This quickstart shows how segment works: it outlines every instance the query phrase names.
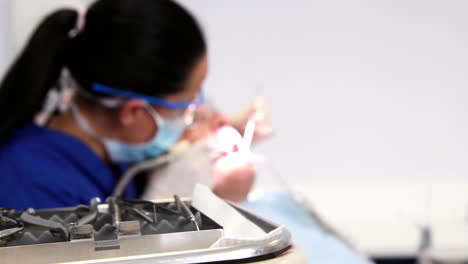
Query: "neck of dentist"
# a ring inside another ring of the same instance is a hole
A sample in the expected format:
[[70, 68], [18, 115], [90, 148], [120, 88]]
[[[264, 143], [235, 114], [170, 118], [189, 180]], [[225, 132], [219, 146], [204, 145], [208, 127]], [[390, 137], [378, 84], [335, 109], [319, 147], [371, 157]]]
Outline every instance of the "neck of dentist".
[[[119, 112], [124, 110], [120, 109], [111, 109], [95, 104], [89, 102], [78, 95], [73, 102], [80, 112], [82, 116], [97, 134], [108, 138], [115, 139], [127, 142], [141, 142], [147, 140], [157, 132], [157, 128], [148, 113], [143, 110], [134, 113], [135, 117], [130, 118], [126, 115]], [[109, 156], [104, 146], [100, 140], [83, 129], [79, 124], [74, 113], [70, 109], [62, 114], [52, 119], [49, 124], [49, 128], [62, 132], [77, 138], [90, 148], [97, 156], [106, 161], [110, 160]], [[147, 133], [142, 133], [142, 130], [147, 130]]]
[[[104, 160], [108, 161], [109, 159], [108, 155], [102, 143], [100, 142], [94, 137], [85, 131], [79, 126], [75, 117], [70, 108], [67, 111], [56, 117], [52, 118], [48, 126], [51, 129], [59, 131], [74, 137], [80, 140], [86, 145], [99, 157]], [[79, 107], [83, 117], [87, 119], [91, 126], [97, 130], [95, 131], [103, 132], [107, 130], [105, 125], [108, 121], [104, 118], [102, 114], [94, 113], [93, 109], [89, 109], [86, 107], [87, 103], [85, 103], [83, 99], [77, 97], [74, 103]], [[112, 131], [107, 132], [112, 134]]]

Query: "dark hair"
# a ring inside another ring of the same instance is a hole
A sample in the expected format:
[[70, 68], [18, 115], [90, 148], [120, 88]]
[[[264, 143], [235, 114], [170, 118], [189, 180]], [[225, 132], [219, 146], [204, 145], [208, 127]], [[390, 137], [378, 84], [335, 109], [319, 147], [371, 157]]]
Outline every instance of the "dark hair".
[[118, 89], [131, 91], [152, 96], [164, 96], [182, 91], [193, 67], [206, 52], [206, 44], [200, 27], [194, 18], [183, 8], [171, 0], [98, 0], [89, 9], [86, 16], [84, 29], [72, 39], [69, 34], [75, 27], [79, 14], [72, 10], [59, 10], [50, 15], [40, 24], [23, 50], [5, 76], [0, 87], [0, 142], [4, 142], [14, 131], [32, 120], [36, 113], [40, 111], [48, 91], [55, 86], [64, 67], [68, 68], [82, 88], [90, 91], [91, 84], [98, 83]]

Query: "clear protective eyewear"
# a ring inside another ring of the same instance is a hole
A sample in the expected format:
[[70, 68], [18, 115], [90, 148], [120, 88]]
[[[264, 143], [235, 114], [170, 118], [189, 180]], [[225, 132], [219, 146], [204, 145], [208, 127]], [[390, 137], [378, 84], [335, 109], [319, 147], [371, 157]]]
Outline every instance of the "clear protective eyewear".
[[[101, 93], [106, 95], [122, 97], [128, 99], [141, 99], [145, 101], [150, 105], [163, 107], [172, 110], [174, 114], [168, 119], [177, 119], [182, 118], [183, 122], [187, 127], [193, 124], [195, 120], [195, 114], [198, 107], [204, 103], [205, 99], [203, 91], [201, 91], [196, 99], [192, 100], [186, 100], [177, 102], [173, 102], [160, 98], [141, 94], [129, 91], [117, 89], [105, 85], [94, 83], [91, 88], [95, 92]], [[121, 99], [115, 98], [99, 98], [98, 101], [104, 106], [111, 108], [118, 107], [123, 103]], [[92, 96], [88, 94], [87, 97]], [[86, 95], [86, 92], [83, 93]]]

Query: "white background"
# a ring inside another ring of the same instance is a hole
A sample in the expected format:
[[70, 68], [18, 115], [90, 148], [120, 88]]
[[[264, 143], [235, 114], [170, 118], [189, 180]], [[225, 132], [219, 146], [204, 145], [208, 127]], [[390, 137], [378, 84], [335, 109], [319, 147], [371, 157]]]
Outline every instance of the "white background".
[[11, 1], [9, 0], [0, 0], [0, 79], [6, 69], [8, 64], [10, 61], [12, 56], [13, 44], [12, 24]]
[[[428, 190], [434, 191], [432, 216], [439, 225], [438, 233], [452, 241], [466, 242], [468, 236], [459, 231], [466, 221], [468, 170], [468, 18], [468, 1], [442, 0], [329, 0], [325, 1], [311, 0], [180, 0], [198, 16], [208, 36], [211, 68], [205, 88], [221, 110], [234, 113], [257, 95], [263, 95], [271, 107], [276, 136], [270, 141], [260, 146], [258, 151], [270, 157], [277, 165], [282, 175], [297, 189], [309, 195], [329, 220], [369, 252], [410, 251], [417, 247], [418, 237], [416, 223], [431, 217], [427, 210]], [[21, 46], [35, 20], [57, 0], [16, 0], [15, 47]], [[6, 43], [0, 41], [0, 67], [5, 57], [2, 52]], [[1, 35], [7, 29], [1, 21]], [[271, 175], [262, 172], [263, 180]]]
[[279, 164], [284, 175], [293, 181], [379, 181], [398, 178], [418, 181], [429, 178], [442, 180], [468, 178], [468, 51], [468, 1], [347, 1], [343, 0], [321, 1], [300, 0], [288, 1], [257, 0], [253, 1], [229, 1], [185, 0], [184, 3], [200, 17], [209, 37], [211, 57], [211, 73], [206, 86], [221, 107], [231, 112], [253, 97], [258, 89], [266, 97], [272, 108], [277, 137], [262, 150]]

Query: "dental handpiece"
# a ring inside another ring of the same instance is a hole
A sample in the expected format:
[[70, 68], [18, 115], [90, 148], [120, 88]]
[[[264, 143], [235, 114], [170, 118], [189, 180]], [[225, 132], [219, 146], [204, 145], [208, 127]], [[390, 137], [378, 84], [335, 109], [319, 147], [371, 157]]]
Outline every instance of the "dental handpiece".
[[182, 201], [178, 195], [174, 195], [174, 199], [175, 199], [177, 205], [180, 206], [180, 210], [183, 215], [191, 222], [193, 223], [197, 230], [198, 231], [200, 231], [198, 224], [194, 215], [191, 211], [189, 207]]
[[108, 197], [107, 200], [109, 212], [112, 216], [112, 223], [114, 227], [114, 228], [118, 229], [118, 227], [121, 221], [121, 216], [120, 207], [118, 203], [117, 202], [117, 198], [115, 197]]
[[243, 141], [243, 147], [245, 151], [250, 151], [250, 149], [253, 139], [255, 132], [256, 126], [255, 122], [251, 117], [248, 121], [244, 130]]

